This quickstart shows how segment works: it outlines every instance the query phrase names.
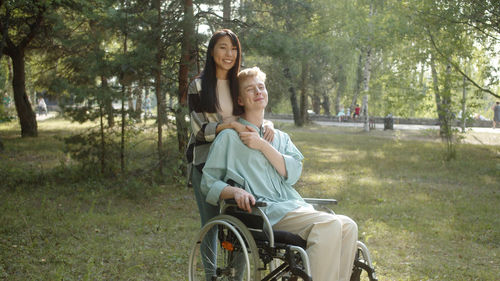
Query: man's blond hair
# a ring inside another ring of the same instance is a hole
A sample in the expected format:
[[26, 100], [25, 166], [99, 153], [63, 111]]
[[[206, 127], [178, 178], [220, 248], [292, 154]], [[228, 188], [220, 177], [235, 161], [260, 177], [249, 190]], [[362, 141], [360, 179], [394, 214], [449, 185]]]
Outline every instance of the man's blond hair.
[[265, 82], [266, 78], [266, 74], [262, 71], [261, 71], [259, 67], [255, 66], [255, 67], [245, 69], [239, 72], [237, 76], [238, 80], [238, 82], [240, 82], [248, 78], [251, 78], [256, 77]]

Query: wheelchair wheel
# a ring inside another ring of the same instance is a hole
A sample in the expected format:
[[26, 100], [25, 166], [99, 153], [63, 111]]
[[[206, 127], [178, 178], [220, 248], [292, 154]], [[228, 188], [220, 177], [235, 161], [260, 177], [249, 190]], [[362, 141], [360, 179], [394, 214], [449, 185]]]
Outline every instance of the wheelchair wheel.
[[371, 259], [369, 250], [362, 242], [358, 241], [358, 247], [354, 263], [353, 271], [351, 276], [350, 281], [378, 281]]
[[[259, 263], [259, 255], [257, 246], [250, 232], [244, 224], [236, 218], [228, 215], [220, 215], [209, 221], [201, 230], [196, 240], [192, 250], [189, 262], [189, 281], [196, 281], [235, 280], [254, 281], [260, 280]], [[211, 243], [208, 238], [213, 236], [209, 234], [216, 232], [217, 239]]]

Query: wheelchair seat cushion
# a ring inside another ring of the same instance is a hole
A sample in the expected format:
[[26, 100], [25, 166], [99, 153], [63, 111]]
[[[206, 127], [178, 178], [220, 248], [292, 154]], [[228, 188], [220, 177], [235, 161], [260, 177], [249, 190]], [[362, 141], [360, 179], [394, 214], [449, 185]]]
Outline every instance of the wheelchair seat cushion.
[[298, 235], [285, 231], [279, 231], [275, 230], [273, 231], [274, 235], [274, 239], [275, 243], [279, 243], [291, 245], [298, 246], [304, 249], [306, 249], [307, 243], [307, 241], [302, 238]]

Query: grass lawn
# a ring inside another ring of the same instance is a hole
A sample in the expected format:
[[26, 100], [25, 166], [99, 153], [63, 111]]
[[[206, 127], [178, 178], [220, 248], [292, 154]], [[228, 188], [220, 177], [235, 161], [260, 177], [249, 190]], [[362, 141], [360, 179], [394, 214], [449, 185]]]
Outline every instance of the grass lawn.
[[[498, 280], [500, 273], [500, 146], [459, 145], [457, 159], [450, 162], [443, 161], [443, 145], [425, 140], [427, 132], [421, 132], [422, 139], [408, 138], [396, 132], [362, 132], [358, 129], [315, 127], [299, 129], [283, 124], [275, 124], [290, 135], [305, 157], [303, 176], [296, 187], [305, 197], [338, 198], [337, 213], [349, 215], [358, 222], [361, 240], [370, 248], [380, 280]], [[77, 125], [60, 119], [39, 122], [39, 137], [34, 139], [20, 139], [17, 124], [0, 124], [0, 136], [6, 148], [0, 155], [0, 280], [186, 280], [188, 253], [199, 224], [198, 212], [192, 191], [184, 187], [183, 181], [167, 169], [166, 180], [160, 183], [143, 174], [123, 180], [116, 178], [101, 178], [83, 174], [63, 150], [61, 137], [75, 131], [88, 129], [92, 124]], [[175, 139], [169, 145], [171, 151], [175, 151]], [[147, 149], [154, 151], [154, 142]]]

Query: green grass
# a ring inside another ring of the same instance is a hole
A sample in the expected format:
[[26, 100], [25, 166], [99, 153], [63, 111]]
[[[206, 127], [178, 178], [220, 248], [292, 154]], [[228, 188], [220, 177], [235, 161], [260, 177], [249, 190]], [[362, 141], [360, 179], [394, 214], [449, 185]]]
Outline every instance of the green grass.
[[[443, 161], [444, 146], [436, 142], [408, 140], [404, 134], [381, 131], [364, 133], [356, 129], [313, 127], [299, 130], [288, 125], [280, 125], [290, 135], [305, 157], [303, 176], [296, 187], [304, 196], [334, 198], [340, 200], [335, 212], [351, 216], [359, 224], [360, 238], [370, 247], [380, 280], [497, 280], [500, 275], [500, 187], [499, 146], [459, 145], [456, 161]], [[193, 194], [172, 171], [175, 163], [167, 169], [166, 180], [158, 181], [147, 172], [123, 180], [116, 177], [103, 179], [83, 173], [63, 150], [61, 137], [80, 130], [88, 129], [91, 124], [77, 125], [58, 119], [39, 122], [40, 137], [33, 139], [21, 139], [16, 124], [0, 124], [0, 136], [7, 149], [0, 154], [0, 270], [0, 280], [186, 280], [188, 253], [193, 239], [199, 227], [199, 217]], [[154, 143], [140, 143], [144, 147], [135, 150], [131, 161], [154, 150]], [[175, 156], [175, 139], [169, 142], [169, 151]]]

